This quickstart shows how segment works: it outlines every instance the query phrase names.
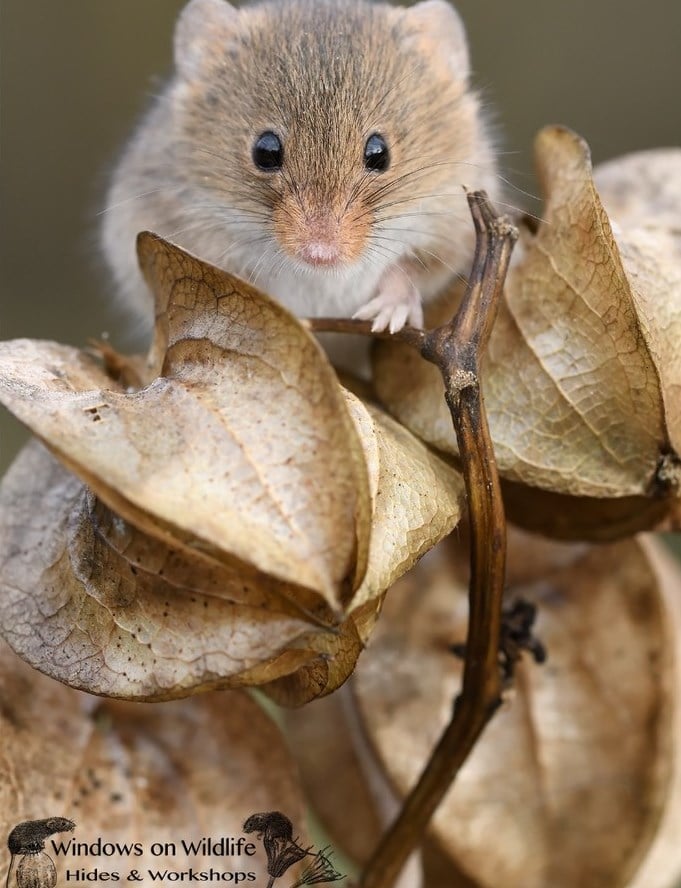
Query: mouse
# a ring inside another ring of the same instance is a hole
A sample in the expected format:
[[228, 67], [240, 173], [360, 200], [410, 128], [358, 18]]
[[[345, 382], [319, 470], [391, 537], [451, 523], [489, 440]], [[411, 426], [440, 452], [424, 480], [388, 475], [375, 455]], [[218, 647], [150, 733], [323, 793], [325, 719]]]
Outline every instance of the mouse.
[[54, 817], [41, 820], [25, 821], [17, 825], [10, 833], [7, 840], [8, 849], [12, 855], [31, 853], [36, 853], [43, 850], [45, 841], [48, 837], [58, 832], [71, 831], [75, 828], [74, 822], [65, 818]]
[[423, 325], [423, 307], [455, 276], [469, 272], [475, 237], [464, 190], [485, 189], [494, 200], [498, 181], [495, 148], [479, 94], [471, 87], [470, 59], [465, 28], [457, 11], [445, 0], [422, 0], [409, 8], [367, 0], [266, 0], [236, 7], [225, 0], [190, 0], [180, 13], [174, 32], [174, 71], [165, 88], [142, 117], [112, 174], [101, 234], [103, 251], [123, 302], [150, 323], [152, 301], [139, 272], [135, 251], [136, 233], [149, 229], [214, 265], [249, 281], [300, 317], [352, 317], [371, 321], [374, 332]]
[[57, 832], [72, 831], [75, 827], [75, 823], [68, 819], [60, 817], [54, 817], [45, 819], [29, 821], [23, 821], [12, 829], [7, 838], [7, 845], [11, 855], [10, 863], [6, 880], [6, 888], [10, 888], [15, 859], [16, 855], [33, 855], [43, 851], [46, 839]]

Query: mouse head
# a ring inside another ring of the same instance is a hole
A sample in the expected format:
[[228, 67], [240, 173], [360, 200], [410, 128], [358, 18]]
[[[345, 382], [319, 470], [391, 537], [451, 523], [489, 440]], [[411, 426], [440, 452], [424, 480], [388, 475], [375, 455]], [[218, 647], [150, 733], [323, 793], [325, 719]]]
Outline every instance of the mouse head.
[[251, 248], [257, 245], [274, 260], [293, 263], [302, 270], [337, 273], [371, 264], [384, 267], [418, 248], [436, 250], [451, 260], [452, 220], [467, 219], [462, 184], [480, 188], [492, 171], [491, 151], [480, 118], [478, 101], [468, 88], [469, 63], [465, 33], [458, 15], [445, 0], [426, 0], [408, 9], [356, 0], [276, 0], [236, 9], [223, 0], [191, 0], [180, 17], [175, 36], [177, 118], [174, 148], [183, 169], [189, 170], [203, 201], [221, 215], [230, 240]]

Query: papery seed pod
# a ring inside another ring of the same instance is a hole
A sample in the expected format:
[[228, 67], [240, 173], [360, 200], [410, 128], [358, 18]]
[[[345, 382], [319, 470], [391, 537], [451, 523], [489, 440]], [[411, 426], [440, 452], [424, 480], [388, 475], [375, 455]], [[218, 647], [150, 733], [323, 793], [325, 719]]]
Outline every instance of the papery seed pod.
[[55, 888], [57, 881], [57, 874], [55, 866], [51, 858], [45, 853], [41, 851], [23, 855], [18, 865], [16, 875], [17, 888]]

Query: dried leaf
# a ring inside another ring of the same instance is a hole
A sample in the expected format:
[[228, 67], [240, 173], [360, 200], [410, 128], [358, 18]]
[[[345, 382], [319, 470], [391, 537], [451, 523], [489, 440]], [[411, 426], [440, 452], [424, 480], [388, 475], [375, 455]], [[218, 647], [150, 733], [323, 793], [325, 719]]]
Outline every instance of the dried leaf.
[[[37, 451], [27, 452], [7, 478], [0, 494], [0, 578], [7, 592], [0, 602], [2, 634], [32, 665], [73, 686], [108, 696], [149, 700], [173, 698], [209, 688], [263, 684], [278, 701], [297, 706], [340, 685], [351, 672], [374, 623], [386, 588], [458, 522], [463, 486], [457, 473], [389, 418], [368, 409], [342, 389], [317, 343], [298, 321], [264, 295], [150, 234], [140, 237], [141, 263], [158, 296], [156, 333], [146, 372], [136, 362], [134, 372], [151, 380], [141, 391], [128, 391], [110, 379], [93, 358], [68, 347], [22, 340], [0, 346], [0, 392], [8, 404], [91, 489], [91, 493]], [[107, 354], [107, 366], [134, 367]]]
[[624, 228], [643, 228], [666, 233], [677, 238], [681, 235], [679, 227], [679, 213], [681, 206], [681, 148], [663, 148], [632, 153], [599, 165], [594, 172], [594, 181], [604, 206], [611, 220]]
[[[566, 549], [550, 572], [542, 555], [539, 575], [510, 590], [540, 607], [536, 633], [549, 651], [549, 661], [541, 667], [524, 660], [519, 668], [513, 696], [493, 718], [433, 820], [432, 834], [449, 857], [454, 871], [469, 877], [479, 888], [547, 888], [598, 888], [626, 886], [649, 849], [668, 799], [669, 782], [678, 752], [672, 748], [672, 720], [679, 696], [672, 686], [672, 641], [666, 628], [668, 619], [658, 577], [638, 542], [630, 541], [606, 547]], [[466, 600], [462, 579], [461, 554], [438, 549], [392, 589], [371, 646], [352, 679], [363, 724], [393, 784], [403, 794], [413, 785], [447, 721], [460, 684], [461, 665], [449, 647], [465, 638]], [[681, 595], [681, 579], [676, 571], [670, 593]], [[524, 561], [532, 565], [532, 542], [524, 547]]]
[[334, 374], [320, 348], [291, 315], [264, 296], [150, 236], [141, 243], [147, 274], [156, 273], [160, 294], [156, 355], [162, 333], [168, 340], [160, 376], [139, 392], [126, 393], [106, 383], [103, 374], [74, 350], [52, 344], [19, 341], [0, 345], [0, 374], [3, 402], [117, 513], [149, 533], [180, 540], [222, 561], [226, 552], [279, 579], [311, 588], [337, 611], [352, 593], [354, 573], [363, 576], [360, 539], [368, 540], [369, 499], [361, 448]]
[[305, 637], [304, 644], [308, 651], [312, 640], [321, 646], [321, 655], [292, 674], [283, 677], [263, 688], [274, 701], [285, 706], [298, 706], [335, 690], [347, 679], [376, 624], [385, 593], [402, 574], [406, 573], [423, 554], [453, 529], [460, 519], [464, 490], [462, 477], [409, 432], [376, 407], [365, 404], [347, 391], [346, 398], [364, 450], [369, 477], [372, 507], [372, 530], [367, 569], [363, 582], [354, 597], [352, 613], [335, 635], [328, 633]]
[[425, 552], [451, 532], [460, 520], [464, 490], [463, 477], [436, 455], [407, 430], [382, 411], [346, 392], [349, 407], [363, 445], [368, 470], [372, 505], [372, 531], [367, 571], [362, 584], [354, 597], [353, 604], [358, 607], [392, 586], [396, 579], [410, 569]]
[[171, 552], [162, 563], [125, 560], [91, 522], [91, 500], [81, 482], [62, 467], [35, 442], [24, 450], [5, 478], [0, 496], [0, 572], [3, 587], [0, 616], [3, 634], [17, 652], [36, 668], [74, 687], [109, 696], [149, 700], [185, 696], [193, 691], [268, 681], [310, 660], [310, 654], [285, 651], [289, 643], [310, 631], [310, 624], [283, 599], [238, 572], [201, 570], [201, 563], [192, 562], [191, 585], [174, 584], [174, 568]]
[[[150, 356], [151, 367], [192, 387], [206, 388], [201, 397], [223, 421], [234, 425], [235, 443], [253, 466], [260, 488], [256, 493], [256, 503], [264, 494], [273, 500], [274, 509], [262, 518], [266, 538], [276, 534], [279, 520], [285, 520], [281, 531], [283, 558], [290, 558], [290, 550], [300, 550], [300, 562], [286, 579], [303, 584], [309, 560], [318, 561], [325, 597], [332, 602], [341, 584], [351, 582], [342, 600], [346, 600], [364, 575], [369, 533], [369, 498], [363, 454], [334, 372], [322, 348], [296, 318], [275, 301], [235, 277], [212, 267], [150, 233], [139, 235], [138, 248], [141, 269], [156, 298], [156, 333]], [[235, 518], [245, 554], [252, 553], [257, 542], [257, 567], [277, 575], [259, 554], [262, 542], [238, 513]], [[238, 488], [246, 482], [239, 467], [229, 464], [231, 482]], [[194, 483], [211, 482], [197, 474], [198, 467], [192, 458], [191, 473]], [[265, 411], [254, 411], [252, 405], [264, 402]], [[214, 375], [214, 384], [206, 386], [207, 373]]]
[[681, 149], [661, 149], [628, 155], [601, 166], [594, 171], [594, 180], [604, 205], [611, 218], [623, 264], [632, 285], [632, 293], [644, 338], [660, 375], [670, 440], [677, 453], [681, 450], [681, 340], [679, 333], [681, 325], [681, 275]]
[[592, 182], [587, 145], [565, 130], [552, 129], [541, 132], [536, 147], [540, 177], [547, 195], [546, 220], [509, 278], [507, 308], [489, 353], [497, 373], [490, 372], [486, 394], [494, 403], [489, 416], [494, 426], [505, 420], [504, 435], [495, 438], [498, 459], [508, 464], [514, 456], [517, 464], [506, 474], [513, 480], [578, 496], [626, 496], [646, 493], [653, 481], [662, 455], [670, 449], [657, 368], [644, 342], [631, 284], [628, 280], [606, 216]]
[[[249, 570], [247, 565], [224, 565], [157, 542], [103, 508], [77, 479], [60, 466], [37, 443], [26, 448], [4, 480], [0, 494], [0, 574], [5, 595], [0, 599], [1, 630], [14, 649], [36, 668], [75, 687], [108, 696], [149, 700], [174, 698], [205, 689], [261, 684], [282, 705], [298, 705], [337, 688], [348, 677], [375, 623], [385, 587], [375, 582], [373, 593], [337, 630], [316, 630], [314, 618], [291, 601], [302, 592]], [[389, 519], [393, 494], [411, 498], [421, 511], [403, 510], [403, 537], [422, 542], [421, 527], [408, 524], [415, 514], [433, 540], [458, 519], [456, 494], [461, 495], [459, 477], [414, 439], [410, 450], [391, 450], [389, 440], [375, 449], [393, 456], [377, 462], [373, 473], [379, 542], [400, 540], [381, 528], [381, 520]], [[405, 571], [409, 565], [396, 559], [394, 547], [385, 543], [372, 550], [370, 577], [388, 561]], [[448, 510], [434, 521], [429, 508], [438, 494]], [[395, 481], [406, 466], [413, 472], [408, 481]], [[388, 476], [379, 489], [379, 470]], [[412, 458], [422, 450], [422, 464]], [[400, 453], [408, 461], [400, 467]]]
[[[616, 241], [592, 180], [588, 147], [572, 133], [556, 127], [543, 130], [537, 140], [537, 162], [547, 201], [543, 220], [536, 235], [524, 231], [506, 287], [506, 298], [491, 338], [484, 380], [485, 399], [499, 467], [504, 479], [535, 489], [575, 497], [621, 500], [622, 516], [631, 517], [646, 496], [677, 498], [680, 486], [681, 374], [681, 261], [647, 230], [637, 229], [635, 244], [629, 234]], [[443, 388], [438, 372], [393, 343], [381, 343], [376, 350], [375, 376], [378, 393], [394, 415], [420, 436], [444, 451], [458, 452], [442, 397]], [[445, 301], [435, 308], [430, 324], [442, 323], [453, 309]], [[678, 154], [664, 169], [678, 182], [681, 178]], [[669, 190], [675, 195], [681, 190], [676, 183]]]
[[[317, 698], [331, 693], [344, 683], [351, 674], [363, 649], [363, 645], [353, 614], [333, 633], [328, 632], [309, 634], [302, 639], [299, 646], [302, 654], [307, 661], [299, 668], [262, 686], [262, 690], [275, 702], [281, 706], [294, 707], [301, 706]], [[372, 602], [370, 606], [373, 612], [378, 605]]]
[[[57, 866], [60, 884], [65, 884], [65, 868], [122, 871], [121, 881], [129, 871], [207, 869], [252, 872], [260, 885], [267, 881], [265, 856], [260, 847], [255, 855], [213, 856], [185, 855], [179, 841], [197, 842], [203, 837], [241, 836], [244, 821], [256, 811], [282, 810], [300, 830], [304, 822], [304, 807], [292, 760], [275, 725], [244, 692], [210, 695], [157, 707], [101, 701], [59, 685], [26, 666], [0, 641], [0, 730], [3, 740], [0, 756], [0, 835], [7, 836], [13, 827], [24, 820], [66, 815], [77, 824], [73, 838], [79, 842], [142, 843], [142, 856], [113, 855], [102, 858], [50, 854]], [[178, 854], [155, 856], [149, 853], [152, 842], [175, 842]], [[0, 853], [0, 881], [4, 884], [9, 860]], [[70, 833], [56, 839], [72, 839]]]

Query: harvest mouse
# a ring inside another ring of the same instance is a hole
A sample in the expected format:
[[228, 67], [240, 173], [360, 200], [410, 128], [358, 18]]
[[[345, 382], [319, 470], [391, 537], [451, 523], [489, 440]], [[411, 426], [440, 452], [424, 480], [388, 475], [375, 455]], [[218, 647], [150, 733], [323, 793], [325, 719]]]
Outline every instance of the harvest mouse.
[[469, 88], [469, 56], [464, 28], [457, 12], [444, 0], [424, 0], [407, 9], [367, 0], [272, 0], [236, 8], [224, 0], [190, 0], [178, 19], [174, 39], [175, 74], [141, 122], [115, 171], [104, 216], [103, 247], [125, 301], [149, 316], [151, 302], [137, 266], [134, 241], [139, 230], [151, 229], [217, 266], [251, 281], [300, 316], [355, 317], [372, 320], [376, 330], [423, 324], [422, 301], [432, 298], [455, 273], [468, 271], [475, 240], [463, 186], [495, 192], [497, 179], [493, 147], [476, 94]]

